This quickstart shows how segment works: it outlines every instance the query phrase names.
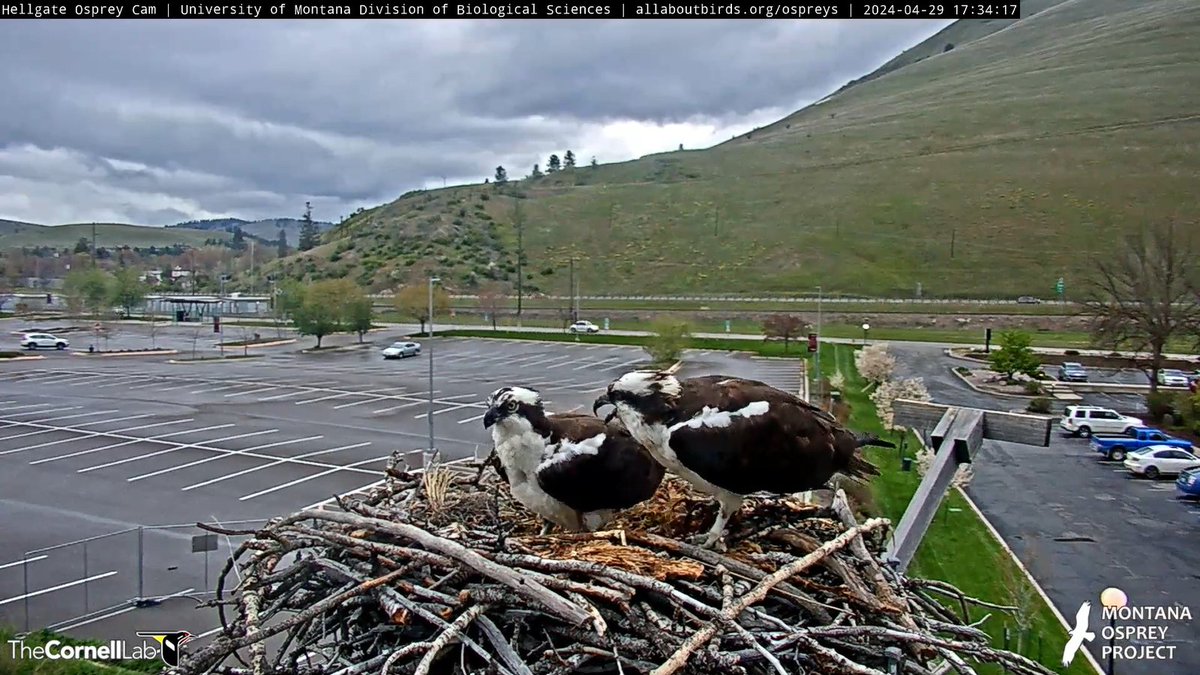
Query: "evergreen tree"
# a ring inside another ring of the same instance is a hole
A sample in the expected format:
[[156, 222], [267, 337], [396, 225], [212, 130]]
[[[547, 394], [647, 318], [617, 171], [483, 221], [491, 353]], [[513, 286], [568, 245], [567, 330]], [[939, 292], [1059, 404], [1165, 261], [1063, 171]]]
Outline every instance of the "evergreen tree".
[[550, 173], [557, 172], [561, 167], [560, 158], [555, 154], [551, 154], [548, 161], [547, 168], [547, 172]]
[[576, 160], [575, 156], [571, 150], [568, 150], [565, 154], [563, 160], [564, 164], [564, 168], [574, 168], [576, 165]]
[[319, 244], [319, 234], [316, 225], [312, 219], [311, 208], [311, 204], [306, 201], [306, 208], [302, 221], [298, 245], [298, 250], [303, 251], [310, 250]]
[[540, 178], [543, 174], [539, 168], [538, 164], [534, 164], [531, 176], [533, 178]]
[[593, 156], [591, 159], [590, 164], [591, 167], [594, 168], [598, 166], [597, 158]]
[[276, 243], [278, 257], [283, 258], [288, 254], [288, 244], [285, 230], [281, 227], [278, 232]]
[[495, 170], [495, 176], [494, 180], [495, 184], [500, 185], [504, 185], [507, 181], [507, 172], [503, 166], [497, 166]]

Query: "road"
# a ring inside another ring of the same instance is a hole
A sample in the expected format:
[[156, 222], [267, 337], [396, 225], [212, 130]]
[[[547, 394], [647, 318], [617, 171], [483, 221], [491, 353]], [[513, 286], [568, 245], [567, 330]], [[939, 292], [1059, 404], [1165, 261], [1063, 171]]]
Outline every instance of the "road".
[[[968, 492], [1069, 621], [1084, 600], [1099, 608], [1099, 591], [1114, 585], [1126, 591], [1133, 606], [1188, 606], [1194, 616], [1200, 609], [1200, 547], [1195, 546], [1200, 529], [1200, 506], [1176, 501], [1173, 482], [1131, 478], [1118, 464], [1100, 460], [1083, 439], [1066, 439], [1055, 433], [1049, 448], [985, 441]], [[944, 355], [940, 349], [894, 343], [899, 377], [922, 377], [936, 402], [993, 409], [1019, 408], [1021, 400], [995, 397], [971, 390], [949, 371], [961, 362]], [[1174, 661], [1119, 661], [1116, 670], [1124, 675], [1156, 675], [1200, 672], [1200, 625], [1194, 622], [1144, 621], [1121, 624], [1165, 626], [1168, 634], [1161, 644], [1176, 646]], [[1157, 645], [1159, 640], [1133, 640], [1125, 645]], [[1093, 614], [1093, 630], [1098, 629], [1098, 612]], [[1092, 653], [1099, 658], [1099, 648], [1093, 643]]]

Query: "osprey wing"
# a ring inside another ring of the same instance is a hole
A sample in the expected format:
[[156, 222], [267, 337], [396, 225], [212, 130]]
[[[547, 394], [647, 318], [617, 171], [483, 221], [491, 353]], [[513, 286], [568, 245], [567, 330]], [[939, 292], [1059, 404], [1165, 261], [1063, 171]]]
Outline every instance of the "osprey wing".
[[641, 445], [620, 424], [606, 424], [598, 418], [587, 415], [555, 415], [548, 418], [554, 429], [549, 440], [548, 453], [536, 470], [537, 483], [548, 494], [580, 512], [629, 508], [652, 497], [666, 472]]
[[674, 422], [670, 427], [669, 446], [683, 465], [713, 484], [739, 494], [763, 491], [786, 493], [822, 487], [843, 466], [844, 444], [852, 454], [856, 444], [852, 434], [842, 429], [830, 415], [796, 396], [758, 381], [717, 376], [684, 380]]

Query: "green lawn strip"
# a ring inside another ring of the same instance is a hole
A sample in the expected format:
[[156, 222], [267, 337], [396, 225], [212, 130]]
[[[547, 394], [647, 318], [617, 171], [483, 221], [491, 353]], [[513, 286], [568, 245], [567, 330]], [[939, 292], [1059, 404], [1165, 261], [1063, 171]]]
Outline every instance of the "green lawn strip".
[[[1003, 305], [976, 303], [896, 303], [863, 301], [859, 302], [821, 302], [821, 310], [832, 313], [864, 313], [881, 314], [902, 313], [906, 314], [1039, 315], [1070, 315], [1078, 311], [1078, 307], [1047, 304], [1007, 304]], [[764, 301], [730, 300], [630, 300], [609, 299], [603, 300], [579, 299], [580, 314], [591, 314], [608, 310], [625, 311], [638, 310], [661, 311], [816, 312], [818, 307], [815, 300], [794, 301], [768, 300]], [[558, 309], [569, 301], [527, 297], [521, 304], [528, 309]], [[479, 310], [478, 300], [457, 297], [450, 302], [454, 309]], [[516, 308], [515, 299], [510, 298], [504, 308], [504, 313], [511, 314]]]
[[[434, 330], [436, 336], [550, 341], [555, 342], [577, 342], [583, 344], [606, 344], [636, 346], [644, 346], [650, 338], [646, 336], [635, 336], [604, 334], [578, 335], [550, 331], [544, 332], [510, 331], [483, 329], [478, 330], [468, 329]], [[802, 358], [806, 356], [805, 347], [802, 342], [793, 342], [786, 349], [781, 342], [762, 342], [750, 340], [707, 338], [691, 338], [688, 348], [700, 350], [735, 351], [749, 352], [762, 356], [794, 358]]]
[[[955, 585], [967, 595], [991, 602], [1022, 607], [1016, 615], [994, 610], [971, 609], [971, 620], [976, 621], [989, 612], [993, 615], [980, 626], [993, 637], [993, 645], [1002, 647], [1005, 626], [1011, 630], [1009, 648], [1056, 670], [1067, 635], [1049, 608], [1036, 593], [1023, 574], [956, 490], [950, 490], [922, 542], [909, 571], [915, 577], [943, 580]], [[903, 472], [897, 451], [884, 448], [866, 448], [868, 457], [881, 468], [881, 475], [872, 481], [872, 495], [879, 513], [897, 525], [922, 477], [915, 471]], [[822, 371], [828, 377], [839, 369], [847, 380], [843, 398], [851, 407], [850, 426], [858, 432], [873, 432], [889, 438], [891, 433], [885, 432], [853, 363], [853, 347], [846, 345], [825, 345], [822, 350]], [[1078, 658], [1065, 673], [1081, 675], [1092, 672], [1084, 658]], [[911, 456], [920, 442], [911, 432], [906, 441]], [[979, 673], [1001, 673], [998, 667], [980, 666]], [[1019, 649], [1017, 643], [1023, 622], [1025, 634]], [[957, 609], [957, 603], [946, 602], [947, 606]]]
[[[6, 627], [0, 627], [0, 675], [131, 675], [135, 673], [161, 673], [165, 666], [160, 659], [128, 660], [109, 662], [95, 662], [83, 660], [57, 660], [22, 658], [14, 658], [13, 647], [8, 641], [17, 639], [18, 632]], [[58, 639], [65, 645], [102, 645], [107, 643], [96, 640], [77, 639], [42, 629], [31, 633], [23, 638], [24, 645], [31, 648], [44, 645], [52, 639]]]

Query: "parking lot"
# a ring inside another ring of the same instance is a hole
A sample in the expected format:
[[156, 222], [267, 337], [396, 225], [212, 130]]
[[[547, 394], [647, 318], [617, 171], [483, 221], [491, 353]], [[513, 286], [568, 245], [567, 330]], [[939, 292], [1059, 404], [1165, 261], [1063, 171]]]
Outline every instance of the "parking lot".
[[[217, 626], [213, 613], [191, 610], [210, 588], [236, 538], [222, 537], [209, 555], [191, 552], [196, 521], [251, 529], [264, 519], [323, 502], [381, 480], [383, 465], [392, 452], [426, 449], [429, 423], [428, 350], [433, 349], [435, 370], [432, 404], [436, 448], [447, 461], [490, 451], [490, 438], [482, 423], [484, 397], [498, 387], [518, 383], [539, 389], [552, 411], [590, 410], [591, 401], [612, 379], [647, 362], [646, 353], [638, 347], [444, 338], [422, 341], [425, 351], [420, 357], [384, 361], [378, 351], [401, 335], [383, 332], [370, 344], [322, 353], [300, 353], [297, 345], [263, 350], [259, 358], [187, 362], [187, 355], [101, 358], [39, 351], [46, 359], [0, 364], [0, 507], [5, 515], [0, 539], [0, 623], [36, 628], [47, 624], [80, 636], [125, 637], [150, 625], [178, 625], [207, 638]], [[763, 379], [794, 390], [800, 386], [794, 363], [709, 352], [691, 352], [687, 374], [719, 372]], [[127, 602], [134, 597], [165, 598], [161, 605], [136, 610]], [[178, 329], [164, 339], [185, 345], [189, 337]], [[125, 338], [133, 347], [146, 337], [130, 329]], [[212, 356], [210, 337], [199, 349]], [[64, 547], [58, 545], [88, 537], [98, 538]], [[75, 337], [71, 350], [85, 346]]]
[[[1084, 439], [1063, 437], [1055, 425], [1049, 448], [985, 441], [968, 492], [1069, 621], [1084, 600], [1098, 606], [1098, 593], [1111, 585], [1125, 590], [1131, 604], [1142, 606], [1187, 606], [1195, 617], [1200, 610], [1200, 548], [1195, 544], [1200, 527], [1200, 504], [1177, 500], [1173, 478], [1154, 481], [1133, 477], [1121, 464], [1103, 460]], [[969, 389], [949, 371], [960, 363], [943, 355], [939, 349], [895, 344], [899, 376], [921, 376], [936, 402], [992, 409], [1011, 409], [1024, 405], [1022, 400], [995, 397]], [[1117, 662], [1115, 670], [1126, 675], [1153, 675], [1200, 672], [1200, 625], [1194, 622], [1167, 623], [1166, 644], [1178, 645], [1172, 662], [1138, 661]], [[1086, 404], [1105, 405], [1130, 412], [1130, 396], [1088, 396], [1083, 397]], [[1099, 645], [1088, 648], [1099, 657]], [[1150, 621], [1141, 625], [1164, 625]]]

